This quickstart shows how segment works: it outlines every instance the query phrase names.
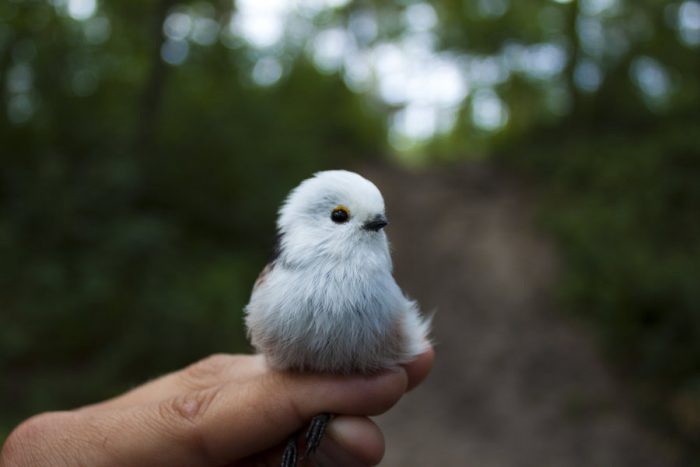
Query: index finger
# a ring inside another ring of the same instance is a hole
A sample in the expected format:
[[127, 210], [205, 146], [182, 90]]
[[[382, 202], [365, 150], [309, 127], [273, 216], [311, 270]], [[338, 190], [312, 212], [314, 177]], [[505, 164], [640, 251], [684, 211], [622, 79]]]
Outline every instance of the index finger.
[[73, 415], [89, 418], [90, 435], [99, 438], [99, 444], [129, 465], [207, 466], [224, 464], [278, 446], [316, 414], [327, 412], [355, 415], [376, 415], [388, 410], [405, 392], [407, 385], [407, 373], [400, 368], [370, 377], [334, 377], [319, 375], [306, 375], [271, 371], [243, 383], [230, 383], [201, 390], [189, 392], [161, 401], [119, 409], [77, 413]]

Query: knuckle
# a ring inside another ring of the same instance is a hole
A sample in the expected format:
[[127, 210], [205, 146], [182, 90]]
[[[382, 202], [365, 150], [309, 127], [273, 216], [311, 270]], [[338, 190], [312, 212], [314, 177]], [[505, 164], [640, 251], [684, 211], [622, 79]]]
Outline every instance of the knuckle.
[[187, 388], [197, 390], [206, 388], [216, 384], [219, 384], [222, 380], [225, 369], [229, 367], [234, 363], [236, 358], [232, 355], [222, 354], [214, 354], [199, 361], [191, 365], [181, 372], [181, 381]]
[[57, 412], [49, 412], [34, 416], [23, 422], [12, 431], [4, 443], [0, 456], [0, 465], [33, 465], [44, 460], [45, 447], [54, 440], [56, 433], [62, 432], [64, 414]]
[[188, 424], [197, 424], [203, 419], [214, 401], [219, 395], [221, 390], [220, 386], [215, 386], [209, 388], [188, 392], [163, 401], [160, 405], [160, 414], [164, 420], [178, 426], [184, 422]]
[[0, 453], [0, 459], [2, 465], [20, 465], [28, 460], [25, 458], [27, 448], [28, 449], [39, 440], [39, 435], [34, 423], [30, 423], [30, 421], [26, 421], [13, 430], [8, 437], [5, 442]]
[[42, 440], [55, 424], [54, 415], [50, 413], [45, 413], [34, 416], [23, 422], [17, 427], [13, 431], [9, 436], [5, 444], [5, 448], [17, 446], [32, 445]]
[[201, 465], [215, 465], [217, 462], [207, 442], [203, 426], [206, 415], [221, 392], [221, 385], [205, 389], [189, 392], [161, 402], [159, 406], [159, 413], [166, 430], [172, 436], [184, 442], [200, 461]]

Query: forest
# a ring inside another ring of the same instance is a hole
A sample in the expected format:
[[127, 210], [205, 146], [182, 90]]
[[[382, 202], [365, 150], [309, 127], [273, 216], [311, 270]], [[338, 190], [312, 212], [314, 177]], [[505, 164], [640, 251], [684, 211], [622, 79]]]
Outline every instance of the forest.
[[554, 239], [562, 265], [555, 296], [561, 310], [589, 326], [603, 354], [626, 384], [635, 408], [662, 431], [690, 446], [700, 446], [700, 136], [700, 3], [696, 0], [448, 0], [437, 1], [261, 0], [122, 0], [11, 0], [0, 2], [0, 439], [27, 416], [44, 410], [72, 407], [101, 399], [214, 352], [249, 352], [241, 317], [251, 286], [274, 245], [276, 211], [288, 190], [317, 170], [377, 163], [406, 167], [417, 172], [485, 160], [524, 181], [534, 192], [537, 226]]

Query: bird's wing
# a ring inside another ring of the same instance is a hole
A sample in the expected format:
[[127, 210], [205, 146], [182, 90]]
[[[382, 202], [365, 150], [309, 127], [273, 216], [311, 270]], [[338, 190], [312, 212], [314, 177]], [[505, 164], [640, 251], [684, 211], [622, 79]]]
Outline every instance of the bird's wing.
[[268, 263], [261, 272], [256, 280], [254, 284], [253, 291], [254, 291], [265, 282], [266, 278], [273, 269], [275, 265], [276, 261], [279, 256], [281, 252], [283, 236], [279, 231], [276, 236], [275, 245], [271, 256]]
[[253, 291], [254, 291], [265, 282], [266, 278], [273, 269], [275, 264], [274, 260], [266, 265], [259, 275], [254, 284]]

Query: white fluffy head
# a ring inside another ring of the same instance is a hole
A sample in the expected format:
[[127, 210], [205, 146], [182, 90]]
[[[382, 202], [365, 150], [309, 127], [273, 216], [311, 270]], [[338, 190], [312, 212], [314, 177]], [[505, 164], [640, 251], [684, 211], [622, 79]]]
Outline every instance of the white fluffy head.
[[[304, 181], [292, 191], [280, 209], [278, 227], [281, 239], [280, 254], [283, 260], [292, 263], [301, 263], [322, 256], [331, 256], [335, 258], [349, 257], [360, 248], [375, 252], [388, 252], [386, 236], [381, 228], [377, 229], [367, 228], [374, 222], [385, 220], [385, 212], [384, 201], [378, 188], [370, 181], [355, 173], [342, 170], [318, 172], [311, 178]], [[336, 222], [331, 217], [334, 210], [344, 208], [349, 214], [348, 221], [340, 223]]]

